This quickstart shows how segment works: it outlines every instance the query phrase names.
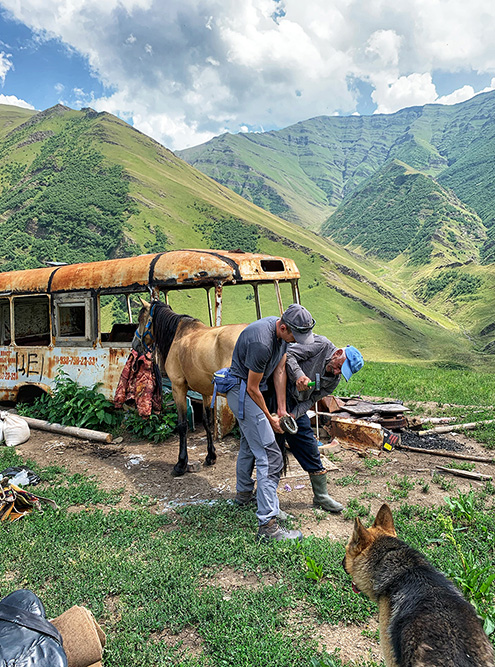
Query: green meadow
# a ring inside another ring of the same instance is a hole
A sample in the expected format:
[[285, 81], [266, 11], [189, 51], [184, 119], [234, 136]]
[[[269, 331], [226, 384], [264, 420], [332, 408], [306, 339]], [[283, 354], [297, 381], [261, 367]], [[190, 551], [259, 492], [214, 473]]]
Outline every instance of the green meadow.
[[[158, 500], [145, 496], [134, 496], [132, 509], [119, 508], [122, 490], [102, 491], [94, 478], [67, 472], [61, 465], [40, 469], [31, 461], [22, 461], [13, 449], [0, 448], [0, 469], [23, 463], [38, 471], [43, 481], [34, 491], [54, 499], [61, 509], [34, 513], [9, 526], [1, 526], [0, 597], [24, 586], [35, 591], [42, 599], [51, 618], [77, 603], [91, 609], [107, 634], [104, 667], [267, 667], [340, 667], [344, 664], [338, 655], [318, 650], [318, 635], [321, 624], [357, 627], [364, 644], [370, 635], [367, 622], [377, 611], [375, 605], [351, 591], [351, 582], [341, 566], [346, 540], [310, 537], [300, 545], [255, 543], [256, 519], [254, 513], [225, 501], [184, 506], [164, 513]], [[495, 610], [490, 575], [495, 557], [495, 488], [490, 481], [466, 495], [447, 490], [438, 507], [426, 508], [406, 502], [411, 482], [406, 476], [389, 480], [389, 492], [401, 504], [393, 511], [399, 536], [420, 551], [427, 548], [428, 558], [451, 577], [464, 592], [472, 588], [472, 599], [489, 633], [495, 626]], [[413, 367], [397, 364], [369, 363], [347, 386], [349, 393], [361, 392], [384, 397], [401, 397], [421, 413], [427, 400], [461, 420], [493, 417], [494, 375], [453, 368]], [[349, 502], [346, 515], [350, 535], [354, 515], [369, 521], [369, 510], [357, 500]], [[489, 427], [475, 436], [489, 449], [495, 447], [495, 428]], [[352, 663], [361, 667], [384, 667], [370, 658]], [[380, 461], [369, 460], [367, 466], [372, 474]], [[233, 582], [226, 588], [223, 578]]]

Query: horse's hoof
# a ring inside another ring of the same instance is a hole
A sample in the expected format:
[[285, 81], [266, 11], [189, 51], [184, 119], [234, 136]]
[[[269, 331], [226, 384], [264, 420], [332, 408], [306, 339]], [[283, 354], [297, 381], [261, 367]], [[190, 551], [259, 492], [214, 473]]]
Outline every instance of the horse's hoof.
[[211, 466], [215, 464], [217, 459], [216, 455], [215, 457], [209, 458], [210, 457], [206, 457], [205, 462], [204, 461], [205, 466]]
[[179, 477], [184, 475], [187, 471], [187, 466], [185, 467], [180, 466], [176, 465], [172, 470], [172, 476], [175, 477]]

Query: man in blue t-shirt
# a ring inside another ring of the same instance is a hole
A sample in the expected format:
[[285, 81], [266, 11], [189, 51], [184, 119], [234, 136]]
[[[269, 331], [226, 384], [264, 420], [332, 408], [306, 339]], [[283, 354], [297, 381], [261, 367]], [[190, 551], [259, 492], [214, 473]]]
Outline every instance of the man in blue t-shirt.
[[[313, 341], [312, 329], [315, 322], [308, 310], [298, 304], [292, 304], [283, 314], [281, 318], [267, 317], [256, 321], [246, 327], [241, 333], [234, 349], [230, 373], [238, 379], [238, 383], [226, 393], [229, 406], [238, 420], [241, 434], [240, 447], [236, 468], [237, 480], [237, 500], [245, 505], [253, 495], [254, 482], [252, 475], [255, 462], [257, 471], [257, 515], [259, 524], [258, 539], [267, 540], [303, 539], [300, 531], [289, 531], [280, 526], [277, 521], [280, 510], [277, 494], [277, 488], [283, 466], [283, 458], [274, 433], [283, 433], [279, 418], [287, 414], [286, 403], [286, 356], [287, 344], [293, 342], [308, 343]], [[277, 413], [272, 415], [268, 409], [263, 394], [271, 376], [277, 400]]]

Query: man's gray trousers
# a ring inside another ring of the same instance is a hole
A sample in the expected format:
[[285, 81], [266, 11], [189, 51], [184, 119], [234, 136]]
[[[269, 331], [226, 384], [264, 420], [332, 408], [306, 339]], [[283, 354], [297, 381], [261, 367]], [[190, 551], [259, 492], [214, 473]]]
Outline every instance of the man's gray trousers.
[[252, 491], [254, 486], [252, 474], [255, 463], [257, 472], [257, 517], [260, 525], [266, 524], [271, 518], [279, 515], [279, 504], [277, 494], [277, 488], [283, 466], [282, 454], [275, 438], [274, 433], [266, 417], [259, 407], [246, 392], [244, 404], [244, 418], [239, 420], [239, 397], [240, 385], [236, 385], [227, 394], [228, 405], [238, 420], [241, 435], [240, 440], [240, 449], [236, 465], [237, 482], [236, 491], [241, 492]]

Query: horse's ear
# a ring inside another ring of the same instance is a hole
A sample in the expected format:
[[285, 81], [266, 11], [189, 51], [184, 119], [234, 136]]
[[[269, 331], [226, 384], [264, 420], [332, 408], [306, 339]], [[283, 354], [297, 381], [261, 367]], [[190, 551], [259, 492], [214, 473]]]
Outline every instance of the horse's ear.
[[143, 307], [150, 309], [149, 308], [151, 307], [151, 304], [143, 299], [139, 294], [139, 299], [141, 302]]

